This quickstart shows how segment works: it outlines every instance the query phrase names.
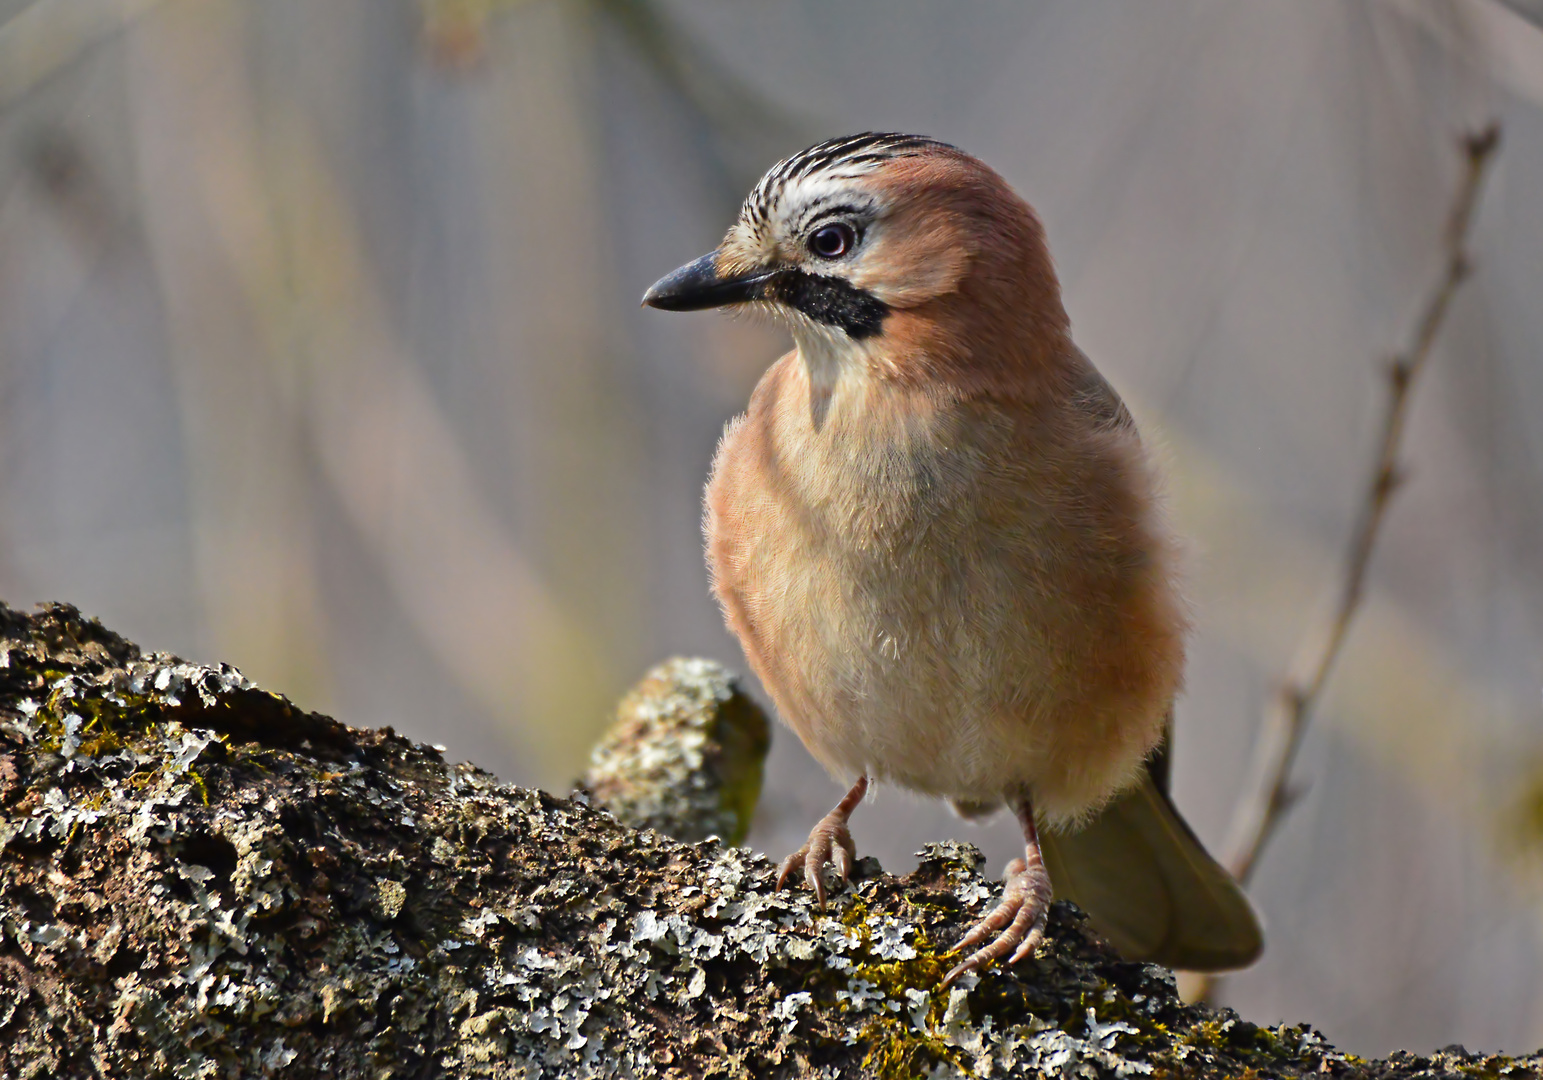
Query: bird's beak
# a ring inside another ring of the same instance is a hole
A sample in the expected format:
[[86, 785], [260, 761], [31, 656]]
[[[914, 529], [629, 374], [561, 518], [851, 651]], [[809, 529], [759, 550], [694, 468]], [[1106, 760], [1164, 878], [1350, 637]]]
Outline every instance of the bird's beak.
[[644, 305], [671, 311], [690, 311], [731, 305], [764, 298], [764, 285], [779, 271], [761, 268], [741, 274], [725, 276], [719, 274], [716, 264], [719, 253], [713, 252], [703, 256], [663, 277], [648, 289], [641, 300]]

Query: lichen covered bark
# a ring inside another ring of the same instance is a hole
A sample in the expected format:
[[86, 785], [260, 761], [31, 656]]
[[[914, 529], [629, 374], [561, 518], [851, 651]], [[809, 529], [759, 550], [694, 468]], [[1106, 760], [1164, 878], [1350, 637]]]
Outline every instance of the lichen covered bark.
[[765, 858], [711, 841], [688, 845], [626, 827], [598, 808], [507, 785], [390, 732], [350, 729], [251, 686], [238, 672], [147, 654], [64, 605], [22, 615], [0, 605], [0, 1075], [7, 1077], [592, 1077], [1230, 1076], [1525, 1076], [1540, 1063], [1459, 1053], [1367, 1064], [1338, 1053], [1305, 1026], [1257, 1027], [1225, 1012], [1182, 1005], [1166, 970], [1119, 961], [1069, 906], [1056, 905], [1047, 946], [1015, 971], [993, 970], [937, 994], [946, 949], [994, 896], [971, 847], [933, 845], [914, 874], [895, 879], [865, 860], [858, 882], [818, 912], [805, 891], [776, 894]]
[[715, 835], [734, 845], [747, 835], [760, 792], [764, 761], [770, 745], [770, 726], [763, 712], [722, 665], [710, 660], [674, 658], [656, 666], [619, 703], [615, 719], [592, 750], [590, 766], [580, 787], [623, 822], [638, 828], [653, 828], [678, 840], [697, 841]]

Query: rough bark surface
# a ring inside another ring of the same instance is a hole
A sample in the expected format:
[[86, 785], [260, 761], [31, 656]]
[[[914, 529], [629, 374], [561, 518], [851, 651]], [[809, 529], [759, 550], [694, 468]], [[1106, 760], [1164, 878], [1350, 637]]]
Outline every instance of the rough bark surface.
[[972, 847], [934, 844], [915, 873], [896, 879], [866, 860], [860, 880], [819, 913], [805, 891], [775, 894], [767, 859], [711, 840], [689, 845], [625, 827], [601, 809], [508, 785], [390, 732], [351, 729], [254, 687], [237, 672], [147, 654], [65, 605], [22, 614], [0, 605], [0, 1075], [7, 1077], [597, 1077], [1226, 1076], [1487, 1077], [1536, 1075], [1541, 1061], [1448, 1052], [1369, 1063], [1338, 1053], [1307, 1026], [1258, 1027], [1226, 1011], [1182, 1005], [1167, 970], [1119, 961], [1068, 905], [1055, 906], [1049, 940], [1033, 961], [935, 993], [947, 948], [996, 893]]
[[654, 667], [619, 703], [614, 721], [592, 750], [590, 767], [579, 784], [582, 792], [633, 828], [653, 828], [678, 840], [696, 842], [715, 835], [733, 845], [746, 838], [759, 797], [764, 763], [770, 744], [769, 721], [756, 703], [740, 689], [737, 679], [722, 665], [710, 660], [675, 658]]

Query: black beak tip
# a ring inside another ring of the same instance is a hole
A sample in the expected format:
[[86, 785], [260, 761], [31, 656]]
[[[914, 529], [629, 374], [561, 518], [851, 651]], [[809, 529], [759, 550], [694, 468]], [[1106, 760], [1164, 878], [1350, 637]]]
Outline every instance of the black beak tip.
[[670, 310], [672, 306], [666, 285], [669, 278], [665, 278], [655, 283], [643, 294], [640, 306], [649, 307], [664, 310]]
[[642, 299], [643, 305], [669, 311], [690, 310], [700, 307], [711, 306], [709, 302], [719, 282], [716, 269], [716, 253], [710, 253], [666, 275], [654, 283], [645, 293]]

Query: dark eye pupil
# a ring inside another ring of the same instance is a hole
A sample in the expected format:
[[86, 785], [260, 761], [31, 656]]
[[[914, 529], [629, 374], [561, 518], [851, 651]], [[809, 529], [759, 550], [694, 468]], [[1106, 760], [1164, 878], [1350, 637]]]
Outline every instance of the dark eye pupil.
[[846, 225], [836, 224], [826, 226], [816, 231], [810, 238], [809, 245], [813, 253], [826, 258], [834, 258], [846, 253], [855, 239], [852, 229]]

